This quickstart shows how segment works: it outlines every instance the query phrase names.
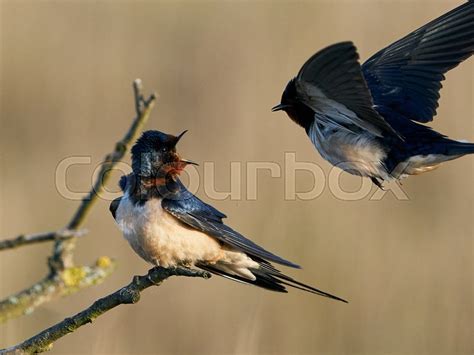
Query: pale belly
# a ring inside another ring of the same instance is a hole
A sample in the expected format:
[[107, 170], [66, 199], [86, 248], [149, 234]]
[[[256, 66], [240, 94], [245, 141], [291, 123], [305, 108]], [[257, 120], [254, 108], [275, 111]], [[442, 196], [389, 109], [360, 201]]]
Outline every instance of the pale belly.
[[122, 199], [116, 213], [116, 221], [124, 236], [136, 253], [148, 262], [158, 266], [166, 267], [183, 265], [192, 266], [198, 262], [215, 265], [224, 270], [252, 279], [255, 277], [246, 268], [251, 267], [258, 267], [258, 265], [244, 253], [224, 247], [215, 239], [202, 232], [188, 227], [163, 209], [159, 199], [151, 199], [142, 206], [134, 205], [126, 194]]
[[370, 134], [364, 135], [358, 135], [349, 133], [345, 131], [329, 134], [326, 136], [314, 126], [308, 133], [309, 137], [320, 154], [325, 159], [335, 166], [352, 174], [369, 177], [377, 177], [386, 180], [391, 178], [385, 169], [382, 163], [387, 154], [376, 140]]

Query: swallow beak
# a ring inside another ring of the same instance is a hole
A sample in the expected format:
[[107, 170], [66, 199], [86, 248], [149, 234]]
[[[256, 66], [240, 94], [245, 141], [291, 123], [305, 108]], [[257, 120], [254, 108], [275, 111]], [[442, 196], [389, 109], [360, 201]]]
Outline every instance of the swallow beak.
[[186, 165], [192, 165], [199, 166], [199, 164], [193, 161], [185, 159], [180, 159], [180, 163], [182, 163]]
[[280, 103], [280, 104], [277, 105], [272, 108], [271, 111], [274, 112], [282, 110], [286, 110], [284, 109], [290, 107], [290, 105]]
[[174, 145], [176, 146], [178, 142], [179, 142], [182, 137], [188, 130], [185, 130], [176, 137]]
[[177, 160], [174, 160], [168, 163], [164, 164], [163, 170], [162, 171], [167, 174], [171, 174], [171, 176], [176, 176], [180, 175], [187, 165], [195, 165], [197, 166], [198, 164], [190, 160], [185, 159], [181, 159], [176, 153], [175, 158]]

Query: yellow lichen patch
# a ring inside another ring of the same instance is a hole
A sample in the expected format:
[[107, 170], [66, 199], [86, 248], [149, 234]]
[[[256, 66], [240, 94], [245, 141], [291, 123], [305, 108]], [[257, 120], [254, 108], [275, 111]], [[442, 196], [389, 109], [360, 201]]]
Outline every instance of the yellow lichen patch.
[[112, 261], [108, 256], [102, 256], [98, 258], [96, 262], [96, 266], [101, 268], [104, 269], [111, 267], [113, 262]]
[[86, 275], [86, 271], [84, 267], [72, 267], [63, 271], [61, 277], [66, 286], [70, 287], [74, 287], [79, 286], [79, 285]]

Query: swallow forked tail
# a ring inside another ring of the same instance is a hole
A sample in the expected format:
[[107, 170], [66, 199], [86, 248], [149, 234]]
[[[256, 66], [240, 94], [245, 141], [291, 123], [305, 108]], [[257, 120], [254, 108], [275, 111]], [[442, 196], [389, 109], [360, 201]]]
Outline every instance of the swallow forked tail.
[[458, 157], [469, 154], [474, 154], [474, 143], [462, 142], [455, 141], [446, 145], [446, 155], [457, 157]]
[[[392, 177], [397, 178], [405, 177], [407, 175], [416, 175], [433, 170], [438, 167], [443, 163], [449, 161], [456, 159], [468, 154], [474, 154], [474, 144], [470, 143], [451, 140], [443, 140], [429, 145], [425, 146], [422, 151], [418, 151], [401, 162], [396, 164], [394, 169], [390, 173]], [[372, 179], [376, 184], [378, 183]]]
[[437, 160], [441, 163], [445, 161], [453, 160], [468, 154], [474, 154], [474, 144], [468, 142], [458, 141], [447, 139], [445, 139], [439, 142], [435, 142], [431, 147], [429, 145], [427, 148], [421, 155], [427, 156], [431, 155], [435, 155]]
[[196, 264], [197, 267], [220, 276], [239, 282], [260, 287], [269, 290], [277, 292], [286, 293], [288, 292], [285, 286], [288, 286], [321, 296], [346, 303], [349, 303], [346, 300], [295, 280], [276, 269], [269, 263], [262, 260], [257, 261], [260, 265], [258, 269], [254, 268], [250, 268], [249, 271], [255, 276], [255, 280], [248, 279], [241, 276], [229, 273], [218, 268], [218, 265], [200, 264]]

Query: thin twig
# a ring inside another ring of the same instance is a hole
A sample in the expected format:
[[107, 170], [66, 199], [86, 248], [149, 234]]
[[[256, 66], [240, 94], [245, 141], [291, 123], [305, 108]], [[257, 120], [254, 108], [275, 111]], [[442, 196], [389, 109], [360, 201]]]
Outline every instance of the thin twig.
[[[110, 174], [115, 165], [123, 158], [130, 146], [136, 139], [143, 126], [147, 121], [156, 100], [156, 95], [153, 93], [145, 102], [142, 92], [142, 84], [140, 79], [136, 79], [133, 83], [135, 106], [137, 111], [137, 115], [130, 128], [122, 139], [116, 143], [114, 151], [106, 156], [96, 180], [91, 190], [87, 196], [83, 198], [81, 204], [67, 225], [67, 229], [75, 230], [80, 227], [83, 223], [90, 210], [97, 200], [110, 176]], [[75, 246], [75, 239], [64, 241], [60, 240], [55, 243], [50, 265], [53, 272], [59, 271], [73, 265], [72, 252]]]
[[[55, 239], [53, 253], [48, 259], [50, 272], [46, 277], [24, 290], [0, 301], [0, 323], [27, 313], [33, 312], [35, 308], [59, 296], [64, 296], [76, 292], [82, 288], [99, 283], [113, 271], [114, 263], [107, 257], [100, 258], [96, 266], [75, 266], [73, 262], [73, 253], [76, 243], [76, 238], [62, 239]], [[146, 101], [143, 97], [141, 79], [136, 79], [133, 84], [134, 97], [137, 114], [125, 136], [120, 141], [116, 143], [114, 151], [106, 156], [99, 174], [89, 194], [85, 197], [67, 225], [65, 229], [73, 233], [77, 233], [97, 200], [110, 176], [111, 169], [123, 158], [126, 152], [137, 136], [146, 122], [156, 101], [156, 95], [152, 94]], [[101, 260], [110, 260], [102, 265]]]
[[171, 276], [199, 277], [207, 279], [212, 276], [208, 272], [184, 268], [172, 268], [168, 269], [159, 267], [155, 267], [149, 271], [147, 275], [139, 276], [135, 276], [131, 282], [126, 286], [105, 297], [94, 302], [91, 306], [75, 315], [64, 320], [17, 345], [0, 351], [0, 354], [28, 354], [42, 352], [50, 350], [54, 342], [64, 336], [74, 331], [85, 324], [90, 323], [96, 318], [108, 311], [122, 304], [132, 304], [137, 303], [140, 299], [140, 293], [145, 289], [152, 286], [158, 286], [165, 280]]
[[65, 229], [67, 230], [63, 230], [48, 232], [25, 235], [21, 235], [14, 238], [8, 239], [0, 240], [0, 250], [13, 249], [17, 248], [21, 246], [29, 245], [33, 244], [59, 240], [66, 240], [71, 238], [84, 236], [88, 231], [84, 229], [76, 230], [69, 230]]

